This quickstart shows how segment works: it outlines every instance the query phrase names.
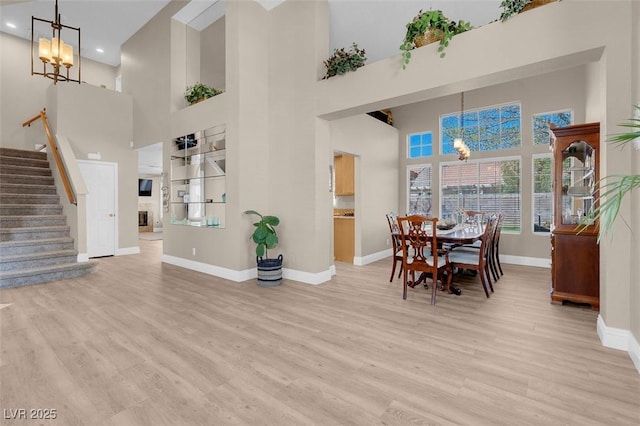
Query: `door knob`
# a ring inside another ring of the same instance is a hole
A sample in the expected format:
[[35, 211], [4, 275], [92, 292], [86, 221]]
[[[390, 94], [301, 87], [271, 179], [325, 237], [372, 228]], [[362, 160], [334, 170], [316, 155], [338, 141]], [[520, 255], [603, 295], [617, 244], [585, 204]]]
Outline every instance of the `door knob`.
[[112, 217], [116, 216], [114, 215], [116, 214], [111, 213], [107, 216]]

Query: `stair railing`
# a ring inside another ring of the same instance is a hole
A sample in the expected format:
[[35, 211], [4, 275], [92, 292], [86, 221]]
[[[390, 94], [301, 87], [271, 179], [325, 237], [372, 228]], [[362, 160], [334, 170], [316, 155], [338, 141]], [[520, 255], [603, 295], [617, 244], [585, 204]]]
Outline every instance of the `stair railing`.
[[30, 127], [33, 122], [41, 118], [49, 144], [63, 183], [68, 199], [71, 204], [77, 205], [77, 201], [76, 196], [72, 188], [68, 174], [61, 157], [55, 139], [52, 134], [50, 129], [46, 115], [46, 107], [40, 113], [22, 124], [23, 127], [28, 126]]

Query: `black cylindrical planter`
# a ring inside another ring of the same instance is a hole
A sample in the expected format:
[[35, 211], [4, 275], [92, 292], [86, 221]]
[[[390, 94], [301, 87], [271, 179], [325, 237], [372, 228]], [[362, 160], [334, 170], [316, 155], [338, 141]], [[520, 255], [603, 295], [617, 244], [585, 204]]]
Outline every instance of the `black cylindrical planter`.
[[280, 285], [282, 281], [282, 266], [283, 256], [279, 255], [277, 259], [265, 259], [257, 257], [257, 281], [258, 285], [268, 287]]

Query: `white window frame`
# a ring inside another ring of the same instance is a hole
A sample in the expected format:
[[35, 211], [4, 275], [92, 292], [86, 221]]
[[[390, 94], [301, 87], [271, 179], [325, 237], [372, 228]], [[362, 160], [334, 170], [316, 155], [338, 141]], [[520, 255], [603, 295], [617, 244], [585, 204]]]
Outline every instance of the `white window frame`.
[[[551, 232], [551, 226], [549, 232], [539, 232], [535, 231], [535, 224], [536, 222], [534, 217], [535, 203], [535, 169], [534, 164], [536, 159], [547, 158], [551, 160], [551, 174], [552, 186], [553, 184], [554, 173], [553, 166], [553, 157], [552, 153], [543, 153], [541, 154], [533, 154], [531, 161], [531, 227], [531, 231], [534, 236], [539, 236], [548, 237]], [[553, 200], [553, 186], [551, 192], [551, 223], [553, 223], [553, 217], [554, 213], [553, 209], [554, 205]]]
[[424, 163], [420, 163], [410, 164], [406, 166], [406, 186], [407, 190], [406, 203], [406, 213], [411, 212], [411, 190], [410, 186], [411, 182], [410, 171], [412, 169], [429, 167], [431, 170], [431, 210], [432, 211], [428, 212], [433, 217], [434, 207], [434, 191], [433, 187], [434, 179], [434, 164], [430, 162]]

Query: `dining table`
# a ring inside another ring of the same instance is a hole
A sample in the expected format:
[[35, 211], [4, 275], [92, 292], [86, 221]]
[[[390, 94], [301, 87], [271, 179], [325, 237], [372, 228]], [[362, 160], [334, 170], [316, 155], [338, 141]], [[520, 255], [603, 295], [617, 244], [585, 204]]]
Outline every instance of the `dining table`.
[[[439, 248], [444, 249], [448, 246], [451, 248], [464, 245], [472, 244], [481, 239], [484, 233], [485, 227], [487, 225], [475, 222], [470, 223], [464, 222], [466, 223], [457, 224], [450, 228], [444, 229], [436, 228], [436, 238]], [[451, 285], [448, 289], [448, 292], [457, 295], [462, 294], [460, 289]], [[414, 285], [426, 282], [427, 275], [424, 272], [416, 281]]]

